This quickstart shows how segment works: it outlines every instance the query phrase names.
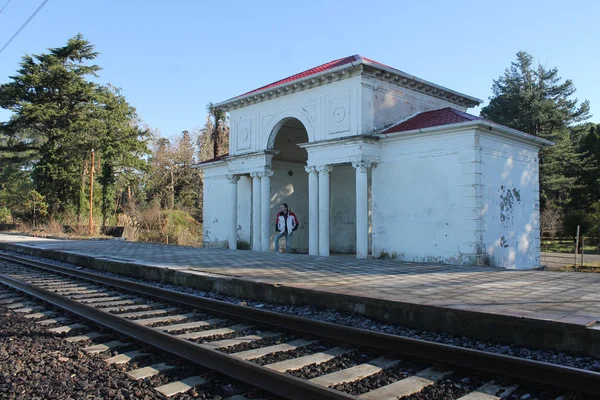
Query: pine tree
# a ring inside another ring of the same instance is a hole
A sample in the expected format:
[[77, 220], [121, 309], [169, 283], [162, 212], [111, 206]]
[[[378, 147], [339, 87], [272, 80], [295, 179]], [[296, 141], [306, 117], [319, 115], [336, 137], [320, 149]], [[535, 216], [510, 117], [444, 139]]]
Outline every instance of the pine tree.
[[135, 111], [116, 88], [97, 84], [91, 81], [100, 70], [100, 66], [91, 63], [98, 55], [93, 46], [79, 34], [69, 40], [65, 46], [50, 49], [44, 54], [24, 56], [17, 74], [7, 83], [0, 85], [0, 107], [13, 112], [10, 121], [0, 124], [0, 154], [3, 160], [11, 159], [10, 164], [31, 172], [32, 180], [36, 189], [45, 196], [51, 213], [75, 209], [80, 217], [84, 198], [82, 184], [85, 180], [84, 172], [85, 164], [92, 148], [103, 161], [101, 171], [97, 170], [102, 185], [102, 208], [104, 221], [110, 216], [114, 204], [116, 175], [126, 170], [143, 168], [143, 156], [148, 152], [146, 143], [148, 132], [140, 127]]
[[36, 187], [46, 197], [50, 211], [64, 210], [68, 205], [76, 200], [79, 187], [79, 174], [82, 163], [83, 151], [92, 133], [89, 122], [89, 116], [93, 114], [97, 85], [87, 79], [96, 75], [101, 67], [84, 64], [96, 58], [97, 54], [92, 45], [77, 34], [63, 47], [49, 49], [48, 53], [23, 57], [20, 68], [15, 76], [10, 77], [11, 82], [0, 85], [0, 107], [14, 112], [10, 120], [0, 126], [0, 136], [4, 136], [8, 146], [1, 150], [22, 154], [29, 153], [35, 162], [32, 176]]
[[555, 142], [555, 146], [544, 148], [540, 153], [540, 186], [542, 209], [550, 202], [562, 205], [567, 204], [575, 187], [582, 165], [576, 151], [574, 129], [578, 124], [589, 118], [589, 101], [580, 102], [572, 97], [576, 90], [571, 80], [561, 81], [556, 67], [548, 69], [542, 65], [534, 66], [532, 55], [522, 51], [517, 54], [517, 59], [506, 72], [493, 83], [493, 95], [488, 106], [484, 107], [481, 112], [482, 116], [493, 121]]

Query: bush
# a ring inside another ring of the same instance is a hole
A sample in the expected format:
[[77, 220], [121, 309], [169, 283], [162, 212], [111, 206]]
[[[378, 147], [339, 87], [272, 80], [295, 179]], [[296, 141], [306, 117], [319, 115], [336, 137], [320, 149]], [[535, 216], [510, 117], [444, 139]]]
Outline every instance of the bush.
[[7, 223], [12, 223], [12, 218], [11, 211], [6, 207], [0, 207], [0, 223], [9, 224]]

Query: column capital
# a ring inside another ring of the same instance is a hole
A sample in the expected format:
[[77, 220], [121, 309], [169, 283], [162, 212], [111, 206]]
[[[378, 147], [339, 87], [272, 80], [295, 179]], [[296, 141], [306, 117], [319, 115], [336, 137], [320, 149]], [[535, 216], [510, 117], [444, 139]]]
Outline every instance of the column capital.
[[305, 171], [309, 174], [313, 173], [317, 173], [317, 167], [313, 165], [309, 165], [305, 166]]
[[260, 177], [263, 179], [270, 178], [274, 173], [271, 169], [260, 172]]
[[360, 158], [362, 159], [356, 159], [351, 161], [353, 168], [354, 168], [361, 171], [359, 172], [367, 172], [368, 168], [374, 167], [378, 164], [375, 160], [369, 159], [364, 159]]
[[230, 183], [235, 184], [240, 180], [240, 175], [232, 174], [227, 174], [227, 179]]
[[320, 174], [328, 174], [332, 171], [333, 167], [330, 165], [319, 165], [321, 166], [316, 166], [316, 171]]
[[261, 178], [270, 177], [273, 175], [273, 171], [271, 170], [265, 170], [261, 171], [255, 171], [250, 173], [250, 176], [253, 178]]

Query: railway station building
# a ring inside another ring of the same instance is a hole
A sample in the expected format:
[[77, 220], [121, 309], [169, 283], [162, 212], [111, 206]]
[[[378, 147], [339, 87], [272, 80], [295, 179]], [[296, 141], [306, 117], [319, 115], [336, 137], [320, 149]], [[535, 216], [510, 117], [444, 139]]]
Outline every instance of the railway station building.
[[237, 248], [239, 242], [248, 242], [253, 251], [274, 251], [275, 219], [281, 203], [287, 203], [298, 217], [299, 227], [291, 240], [295, 252], [324, 256], [334, 253], [344, 253], [419, 262], [494, 266], [513, 269], [528, 269], [540, 266], [538, 151], [550, 142], [467, 113], [468, 109], [479, 105], [482, 101], [358, 55], [354, 55], [324, 64], [222, 102], [216, 105], [229, 113], [230, 129], [229, 154], [197, 165], [204, 171], [204, 246]]

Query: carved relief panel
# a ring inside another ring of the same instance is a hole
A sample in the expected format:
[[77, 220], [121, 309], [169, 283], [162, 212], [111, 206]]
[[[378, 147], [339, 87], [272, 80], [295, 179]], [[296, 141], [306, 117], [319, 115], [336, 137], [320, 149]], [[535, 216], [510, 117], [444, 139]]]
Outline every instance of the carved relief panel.
[[252, 142], [252, 119], [248, 117], [240, 117], [236, 124], [236, 152], [242, 152], [251, 148]]
[[351, 101], [350, 97], [351, 95], [350, 91], [346, 91], [328, 96], [325, 104], [327, 120], [327, 133], [331, 135], [334, 134], [338, 134], [348, 132], [351, 130], [351, 106], [350, 108]]

